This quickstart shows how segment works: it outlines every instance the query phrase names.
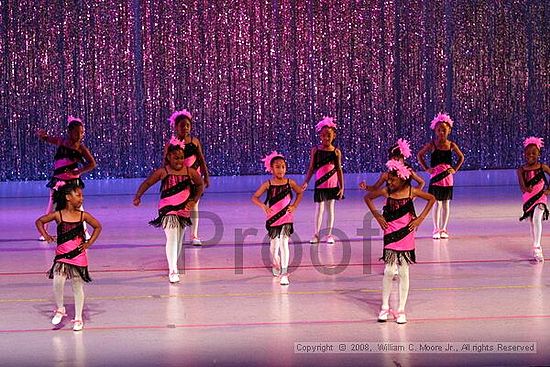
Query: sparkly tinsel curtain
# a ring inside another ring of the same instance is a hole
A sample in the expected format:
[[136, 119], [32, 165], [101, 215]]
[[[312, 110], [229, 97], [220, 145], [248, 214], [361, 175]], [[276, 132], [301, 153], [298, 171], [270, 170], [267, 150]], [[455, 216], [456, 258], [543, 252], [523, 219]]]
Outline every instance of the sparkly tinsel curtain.
[[449, 111], [456, 123], [452, 135], [466, 155], [466, 169], [517, 167], [521, 160], [521, 139], [530, 133], [549, 138], [550, 84], [550, 2], [543, 0], [440, 0], [371, 0], [355, 1], [309, 0], [247, 0], [237, 1], [189, 0], [66, 1], [60, 0], [0, 0], [0, 126], [0, 180], [45, 179], [51, 172], [54, 148], [38, 141], [33, 132], [41, 126], [53, 134], [63, 134], [67, 114], [82, 116], [86, 125], [86, 143], [98, 160], [98, 168], [89, 175], [96, 178], [144, 176], [160, 164], [161, 149], [170, 134], [167, 118], [174, 109], [188, 108], [194, 115], [193, 133], [201, 138], [212, 174], [226, 175], [262, 173], [260, 158], [274, 148], [288, 156], [290, 172], [304, 172], [310, 147], [317, 141], [313, 125], [325, 115], [335, 116], [339, 125], [336, 144], [343, 150], [345, 172], [380, 171], [389, 146], [399, 137], [409, 138], [415, 151], [432, 136], [427, 124], [438, 111]]

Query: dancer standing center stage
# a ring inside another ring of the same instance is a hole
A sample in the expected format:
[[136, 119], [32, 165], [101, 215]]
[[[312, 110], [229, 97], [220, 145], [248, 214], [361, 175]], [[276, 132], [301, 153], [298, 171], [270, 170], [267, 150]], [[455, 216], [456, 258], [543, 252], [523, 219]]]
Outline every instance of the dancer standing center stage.
[[[387, 188], [371, 192], [365, 196], [365, 202], [384, 232], [384, 247], [382, 259], [385, 264], [383, 283], [381, 310], [377, 320], [383, 322], [387, 320], [390, 314], [396, 317], [396, 322], [401, 324], [406, 323], [405, 307], [409, 291], [409, 264], [416, 262], [415, 247], [415, 231], [427, 216], [435, 201], [434, 196], [411, 186], [411, 170], [401, 162], [395, 160], [391, 160], [386, 163], [388, 169]], [[389, 304], [393, 278], [397, 270], [399, 278], [399, 303], [397, 313], [393, 312]], [[416, 217], [413, 201], [415, 197], [423, 198], [427, 202], [420, 216]], [[383, 215], [379, 213], [374, 205], [373, 200], [381, 196], [386, 197], [386, 204], [383, 209]]]
[[156, 170], [140, 185], [134, 197], [133, 204], [139, 207], [142, 195], [156, 182], [161, 181], [161, 194], [158, 206], [158, 217], [149, 223], [154, 226], [163, 228], [166, 236], [166, 255], [168, 263], [170, 283], [178, 283], [180, 279], [177, 263], [182, 251], [182, 242], [185, 228], [191, 224], [190, 212], [202, 194], [204, 185], [201, 176], [192, 168], [186, 167], [184, 163], [184, 143], [173, 136], [167, 151], [167, 164], [163, 167]]

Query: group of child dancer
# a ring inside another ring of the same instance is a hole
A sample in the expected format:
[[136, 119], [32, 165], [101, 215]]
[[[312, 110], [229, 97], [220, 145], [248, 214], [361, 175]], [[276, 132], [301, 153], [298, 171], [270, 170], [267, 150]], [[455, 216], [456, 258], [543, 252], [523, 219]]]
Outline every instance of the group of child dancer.
[[[392, 315], [398, 324], [406, 323], [405, 307], [409, 288], [409, 264], [415, 263], [415, 232], [435, 204], [433, 215], [433, 239], [448, 239], [449, 203], [453, 195], [453, 176], [462, 166], [464, 157], [457, 144], [448, 139], [454, 123], [448, 115], [439, 113], [430, 124], [436, 138], [424, 145], [416, 155], [421, 167], [431, 175], [428, 192], [422, 191], [425, 183], [406, 161], [412, 154], [407, 140], [400, 139], [389, 150], [389, 159], [386, 163], [387, 169], [371, 187], [362, 181], [359, 188], [367, 191], [364, 201], [383, 230], [384, 249], [381, 259], [385, 264], [382, 291], [382, 303], [378, 321], [384, 322]], [[84, 125], [80, 119], [69, 116], [66, 137], [50, 137], [43, 129], [37, 132], [38, 137], [43, 141], [57, 146], [53, 177], [46, 187], [52, 188], [47, 213], [35, 221], [42, 240], [57, 243], [55, 259], [48, 275], [53, 280], [56, 305], [52, 322], [56, 326], [66, 315], [63, 299], [63, 290], [66, 279], [72, 279], [75, 302], [74, 331], [82, 330], [83, 282], [91, 281], [88, 271], [87, 250], [97, 239], [101, 231], [101, 223], [82, 208], [84, 184], [80, 176], [97, 166], [93, 156], [83, 143]], [[272, 174], [271, 178], [261, 184], [252, 197], [252, 202], [263, 210], [266, 216], [266, 228], [269, 236], [273, 276], [278, 277], [281, 285], [289, 285], [288, 269], [290, 254], [288, 243], [293, 230], [293, 215], [301, 200], [311, 178], [315, 174], [314, 200], [316, 204], [314, 230], [310, 244], [319, 244], [325, 208], [327, 212], [326, 243], [335, 244], [333, 233], [335, 200], [344, 199], [344, 179], [341, 164], [343, 153], [333, 145], [337, 128], [333, 118], [325, 117], [315, 126], [321, 142], [311, 150], [309, 167], [301, 185], [286, 177], [287, 162], [284, 156], [274, 151], [262, 160], [266, 171]], [[200, 140], [191, 136], [192, 116], [187, 110], [174, 112], [169, 120], [174, 134], [164, 148], [164, 164], [142, 182], [133, 198], [133, 204], [139, 207], [143, 193], [160, 180], [161, 188], [158, 215], [150, 224], [164, 229], [170, 283], [180, 282], [177, 263], [181, 253], [184, 234], [187, 227], [191, 227], [191, 244], [198, 246], [202, 244], [198, 235], [198, 204], [205, 188], [209, 186], [209, 175]], [[541, 138], [529, 137], [524, 142], [525, 164], [518, 169], [518, 178], [524, 201], [522, 220], [528, 218], [531, 224], [534, 258], [541, 263], [544, 259], [541, 248], [542, 220], [548, 219], [547, 196], [550, 192], [546, 176], [550, 171], [548, 166], [539, 162], [543, 142]], [[394, 276], [399, 277], [399, 303], [396, 313], [388, 305]], [[426, 203], [419, 216], [415, 214], [414, 198], [424, 199]], [[387, 198], [381, 214], [372, 201], [379, 197]], [[47, 224], [53, 221], [57, 222], [57, 238], [49, 235]], [[90, 236], [87, 230], [86, 223], [94, 229]], [[431, 154], [430, 165], [426, 164], [425, 157]], [[453, 166], [453, 152], [458, 159]], [[416, 181], [416, 188], [410, 183]]]

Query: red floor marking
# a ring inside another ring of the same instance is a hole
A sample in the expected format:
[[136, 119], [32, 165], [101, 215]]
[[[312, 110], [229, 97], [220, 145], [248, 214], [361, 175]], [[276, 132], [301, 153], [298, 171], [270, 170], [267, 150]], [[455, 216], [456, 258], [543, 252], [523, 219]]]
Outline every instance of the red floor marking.
[[[303, 320], [283, 322], [254, 322], [232, 323], [195, 324], [147, 325], [125, 325], [104, 327], [100, 326], [85, 326], [84, 330], [114, 330], [143, 329], [169, 329], [214, 328], [241, 327], [268, 326], [297, 325], [313, 325], [338, 324], [377, 323], [376, 317], [371, 319], [361, 320]], [[502, 316], [458, 317], [426, 318], [408, 319], [409, 323], [420, 322], [460, 321], [477, 321], [482, 320], [489, 321], [493, 320], [536, 319], [549, 319], [550, 315], [502, 315]], [[62, 331], [73, 331], [69, 328], [63, 329], [41, 328], [35, 329], [26, 329], [16, 330], [14, 329], [0, 330], [0, 333], [16, 333], [39, 332]]]

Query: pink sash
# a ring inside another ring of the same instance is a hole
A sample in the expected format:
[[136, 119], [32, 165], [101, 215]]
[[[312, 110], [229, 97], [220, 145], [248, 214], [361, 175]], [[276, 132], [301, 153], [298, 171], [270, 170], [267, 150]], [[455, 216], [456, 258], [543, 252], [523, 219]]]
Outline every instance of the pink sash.
[[[56, 247], [56, 255], [62, 255], [72, 251], [76, 249], [82, 243], [82, 239], [79, 237], [77, 237], [61, 244]], [[84, 251], [72, 259], [64, 258], [57, 260], [57, 262], [61, 262], [82, 267], [88, 266], [88, 261], [86, 253], [88, 251]]]
[[[544, 190], [545, 186], [545, 182], [541, 179], [533, 186], [531, 192], [527, 192], [523, 193], [522, 197], [524, 205], [532, 198], [538, 195], [542, 191]], [[541, 204], [547, 204], [548, 200], [547, 195], [542, 194], [538, 199], [531, 203], [526, 211], [524, 207], [524, 212], [528, 212], [533, 209], [536, 205]], [[538, 170], [532, 170], [526, 171], [526, 175], [527, 181], [531, 179], [536, 175]]]
[[[316, 188], [320, 189], [333, 188], [338, 187], [338, 178], [335, 170], [330, 177], [325, 181], [316, 187]], [[331, 171], [335, 169], [335, 164], [331, 162], [322, 166], [315, 172], [315, 176], [316, 180], [318, 180]]]
[[[277, 202], [269, 208], [272, 210], [271, 215], [269, 215], [267, 219], [268, 221], [275, 216], [290, 204], [291, 200], [290, 195], [286, 195], [283, 199]], [[280, 226], [281, 225], [291, 223], [293, 222], [293, 213], [286, 212], [285, 214], [270, 225], [272, 227]]]
[[[413, 230], [412, 232], [407, 235], [403, 238], [397, 241], [384, 246], [385, 249], [389, 249], [399, 251], [409, 251], [415, 249], [415, 234]], [[407, 214], [393, 221], [388, 222], [388, 226], [384, 231], [384, 235], [387, 235], [402, 229], [408, 226], [408, 225], [414, 218], [409, 212]]]
[[[182, 204], [186, 202], [190, 195], [189, 187], [181, 191], [177, 192], [173, 195], [166, 197], [160, 199], [158, 206], [159, 212], [163, 208], [169, 206], [177, 206]], [[168, 211], [165, 215], [174, 215], [186, 217], [190, 217], [190, 211], [184, 208], [177, 210], [172, 210]]]
[[[445, 177], [441, 179], [437, 180], [436, 176], [440, 175], [441, 174], [452, 167], [448, 164], [444, 163], [442, 163], [437, 165], [437, 166], [433, 168], [433, 171], [430, 176], [431, 182], [430, 180], [430, 185], [434, 186], [451, 187], [452, 187], [454, 183], [452, 174], [449, 174]], [[434, 179], [435, 177], [437, 181], [432, 180]]]

